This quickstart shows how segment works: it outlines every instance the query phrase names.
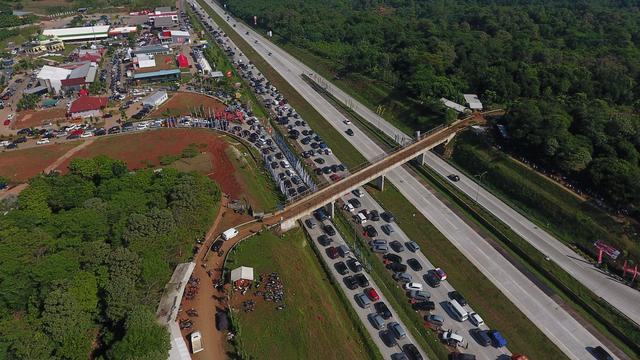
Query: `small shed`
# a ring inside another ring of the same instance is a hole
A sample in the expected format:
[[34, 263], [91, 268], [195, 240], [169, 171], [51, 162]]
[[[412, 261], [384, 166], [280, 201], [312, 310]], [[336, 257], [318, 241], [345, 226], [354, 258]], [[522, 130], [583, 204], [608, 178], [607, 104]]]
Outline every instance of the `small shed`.
[[463, 96], [468, 105], [469, 108], [473, 110], [482, 110], [483, 106], [478, 97], [476, 94], [463, 94]]
[[253, 281], [254, 279], [254, 273], [253, 268], [249, 267], [241, 266], [231, 271], [231, 275], [230, 280], [235, 283], [235, 282], [243, 280], [246, 281]]

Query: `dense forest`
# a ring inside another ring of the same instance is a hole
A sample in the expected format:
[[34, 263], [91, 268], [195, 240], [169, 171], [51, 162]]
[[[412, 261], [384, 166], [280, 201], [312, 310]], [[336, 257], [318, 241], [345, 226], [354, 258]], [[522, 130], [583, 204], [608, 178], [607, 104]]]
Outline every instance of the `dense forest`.
[[[532, 161], [581, 182], [585, 189], [595, 189], [597, 193], [615, 207], [635, 210], [640, 207], [640, 170], [638, 166], [640, 143], [640, 86], [640, 14], [637, 1], [571, 0], [502, 0], [412, 0], [321, 0], [228, 0], [229, 10], [249, 23], [258, 15], [258, 27], [272, 29], [278, 40], [310, 52], [319, 58], [329, 59], [337, 76], [359, 75], [388, 84], [394, 93], [405, 97], [408, 102], [437, 107], [440, 96], [461, 101], [461, 93], [476, 92], [486, 105], [505, 108], [509, 113], [503, 120], [507, 130], [509, 148]], [[415, 115], [402, 119], [416, 129], [427, 125], [417, 110]]]
[[169, 333], [155, 322], [155, 311], [160, 295], [176, 264], [190, 258], [195, 239], [204, 232], [212, 220], [220, 197], [217, 185], [202, 175], [168, 169], [158, 172], [147, 170], [129, 172], [125, 163], [104, 157], [71, 161], [68, 174], [40, 176], [33, 179], [14, 204], [3, 204], [8, 210], [0, 219], [0, 359], [166, 359], [169, 347]]

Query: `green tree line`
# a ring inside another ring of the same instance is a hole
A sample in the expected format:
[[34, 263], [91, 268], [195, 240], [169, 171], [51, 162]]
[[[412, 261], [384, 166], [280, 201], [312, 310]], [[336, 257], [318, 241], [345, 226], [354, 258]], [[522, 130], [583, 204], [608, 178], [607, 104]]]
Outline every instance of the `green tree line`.
[[278, 40], [290, 46], [304, 49], [319, 58], [327, 59], [337, 76], [365, 78], [389, 86], [395, 98], [404, 98], [405, 105], [411, 109], [400, 119], [418, 131], [427, 124], [419, 119], [424, 115], [424, 105], [435, 106], [441, 96], [461, 102], [461, 93], [477, 93], [486, 105], [504, 106], [509, 112], [503, 121], [510, 136], [506, 141], [508, 148], [541, 165], [572, 178], [617, 208], [635, 211], [640, 208], [640, 169], [638, 165], [640, 142], [640, 85], [640, 12], [636, 1], [580, 0], [532, 0], [460, 0], [440, 1], [376, 0], [284, 0], [276, 2], [265, 0], [228, 0], [228, 10], [251, 25], [256, 15], [259, 27], [272, 30]]
[[169, 333], [155, 322], [155, 311], [163, 288], [176, 264], [190, 258], [194, 239], [207, 230], [221, 196], [217, 185], [202, 175], [166, 169], [160, 172], [149, 170], [129, 172], [124, 162], [100, 156], [95, 158], [72, 160], [67, 175], [42, 175], [32, 179], [11, 210], [0, 218], [0, 358], [15, 359], [166, 359], [169, 348]]

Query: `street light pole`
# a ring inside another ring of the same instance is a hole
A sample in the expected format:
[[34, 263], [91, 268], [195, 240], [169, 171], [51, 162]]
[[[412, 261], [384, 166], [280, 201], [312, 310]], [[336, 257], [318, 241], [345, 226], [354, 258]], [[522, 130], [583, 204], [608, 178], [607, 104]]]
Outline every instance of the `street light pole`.
[[478, 197], [479, 193], [480, 183], [482, 179], [483, 176], [486, 175], [487, 171], [485, 171], [480, 174], [478, 174], [474, 175], [474, 177], [478, 178], [477, 186], [476, 191], [475, 201], [478, 202]]

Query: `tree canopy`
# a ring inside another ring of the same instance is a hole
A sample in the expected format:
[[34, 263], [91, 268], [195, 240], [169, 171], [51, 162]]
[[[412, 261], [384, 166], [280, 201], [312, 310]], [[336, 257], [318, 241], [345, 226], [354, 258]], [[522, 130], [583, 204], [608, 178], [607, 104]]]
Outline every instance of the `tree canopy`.
[[[370, 86], [383, 83], [391, 89], [389, 93], [407, 108], [398, 119], [418, 131], [429, 122], [423, 120], [425, 107], [433, 107], [442, 96], [462, 102], [461, 93], [477, 93], [485, 104], [503, 107], [509, 111], [503, 122], [510, 136], [506, 141], [507, 148], [549, 169], [570, 177], [618, 208], [640, 209], [633, 188], [627, 185], [640, 183], [638, 161], [640, 157], [640, 12], [636, 1], [572, 0], [533, 1], [473, 0], [424, 1], [390, 0], [284, 0], [276, 2], [268, 0], [228, 0], [228, 10], [253, 25], [253, 16], [257, 16], [259, 27], [272, 30], [276, 40], [312, 53], [339, 76], [354, 79], [367, 79]], [[603, 188], [607, 182], [616, 182], [616, 186]], [[375, 91], [358, 91], [365, 96]]]
[[217, 185], [202, 175], [169, 169], [158, 172], [151, 170], [128, 172], [124, 162], [101, 156], [95, 158], [73, 160], [66, 175], [42, 175], [31, 180], [30, 185], [20, 195], [14, 208], [0, 218], [0, 358], [23, 359], [86, 359], [91, 356], [102, 356], [106, 359], [166, 359], [169, 347], [169, 333], [154, 321], [154, 314], [160, 295], [176, 264], [187, 260], [191, 254], [193, 240], [208, 228], [219, 202], [220, 195]]

